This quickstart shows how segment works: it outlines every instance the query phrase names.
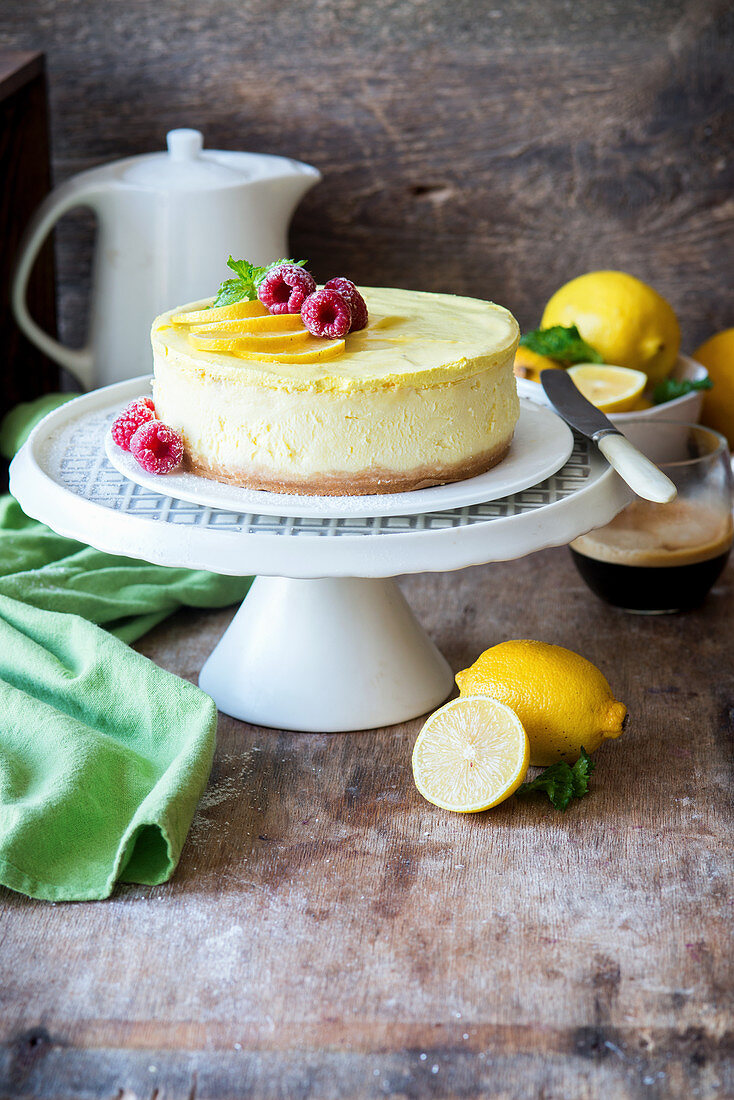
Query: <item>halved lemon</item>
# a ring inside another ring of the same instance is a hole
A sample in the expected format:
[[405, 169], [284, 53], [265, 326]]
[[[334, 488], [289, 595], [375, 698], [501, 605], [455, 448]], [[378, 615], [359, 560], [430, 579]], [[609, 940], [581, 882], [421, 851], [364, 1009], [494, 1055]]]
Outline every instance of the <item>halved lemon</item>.
[[521, 784], [528, 770], [530, 748], [528, 738], [516, 713], [508, 706], [489, 696], [464, 696], [447, 703], [428, 718], [417, 739], [412, 756], [413, 775], [417, 789], [429, 802], [444, 809], [467, 813], [485, 810], [509, 798]]
[[654, 407], [653, 402], [642, 396], [633, 403], [627, 411], [636, 412], [646, 411]]
[[636, 404], [648, 382], [647, 375], [641, 371], [613, 365], [578, 364], [568, 368], [568, 373], [582, 394], [602, 412], [622, 412], [631, 410]]
[[268, 311], [257, 298], [256, 300], [242, 300], [225, 307], [211, 307], [206, 309], [179, 313], [171, 317], [171, 321], [176, 324], [217, 323], [230, 320], [240, 319], [246, 317], [269, 315]]

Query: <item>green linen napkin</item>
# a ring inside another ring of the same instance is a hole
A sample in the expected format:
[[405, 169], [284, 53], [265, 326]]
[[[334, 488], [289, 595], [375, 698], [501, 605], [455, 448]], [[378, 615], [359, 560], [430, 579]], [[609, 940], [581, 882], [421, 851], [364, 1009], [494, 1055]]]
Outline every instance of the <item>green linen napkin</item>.
[[[217, 714], [213, 701], [198, 688], [161, 669], [126, 645], [181, 606], [222, 607], [242, 599], [252, 579], [223, 577], [205, 572], [166, 568], [103, 553], [63, 537], [25, 516], [12, 496], [0, 497], [0, 884], [35, 898], [57, 901], [108, 898], [117, 881], [156, 884], [166, 881], [175, 869], [194, 811], [208, 779], [214, 747]], [[8, 417], [0, 433], [6, 454], [27, 431], [27, 421], [38, 418], [34, 403], [8, 427]]]

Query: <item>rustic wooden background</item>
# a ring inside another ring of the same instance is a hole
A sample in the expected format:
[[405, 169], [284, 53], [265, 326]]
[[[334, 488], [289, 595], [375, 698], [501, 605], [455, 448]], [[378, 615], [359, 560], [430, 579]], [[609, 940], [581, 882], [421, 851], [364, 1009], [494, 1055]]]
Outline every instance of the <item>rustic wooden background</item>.
[[[270, 0], [125, 0], [3, 0], [0, 46], [48, 51], [55, 180], [112, 158], [158, 149], [168, 128], [184, 125], [202, 128], [209, 145], [289, 154], [318, 165], [326, 179], [305, 201], [294, 223], [293, 252], [311, 259], [317, 277], [343, 270], [363, 282], [491, 296], [512, 309], [524, 327], [535, 325], [548, 294], [574, 274], [598, 267], [620, 267], [653, 283], [679, 310], [687, 350], [734, 319], [727, 268], [731, 261], [734, 100], [729, 74], [734, 38], [734, 8], [725, 0], [609, 0], [604, 4], [549, 0], [299, 0], [285, 4]], [[58, 232], [62, 328], [67, 340], [81, 338], [89, 225], [77, 216]]]

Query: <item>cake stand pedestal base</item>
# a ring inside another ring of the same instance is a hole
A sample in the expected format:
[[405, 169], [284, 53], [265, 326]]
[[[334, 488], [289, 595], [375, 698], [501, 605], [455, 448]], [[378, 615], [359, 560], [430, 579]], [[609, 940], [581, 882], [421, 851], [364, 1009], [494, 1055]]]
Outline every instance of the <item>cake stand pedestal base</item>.
[[201, 670], [199, 683], [224, 713], [256, 725], [305, 732], [337, 732], [376, 728], [412, 719], [433, 709], [447, 698], [453, 686], [453, 671], [417, 621], [394, 580], [342, 578], [298, 580], [258, 576], [225, 634]]

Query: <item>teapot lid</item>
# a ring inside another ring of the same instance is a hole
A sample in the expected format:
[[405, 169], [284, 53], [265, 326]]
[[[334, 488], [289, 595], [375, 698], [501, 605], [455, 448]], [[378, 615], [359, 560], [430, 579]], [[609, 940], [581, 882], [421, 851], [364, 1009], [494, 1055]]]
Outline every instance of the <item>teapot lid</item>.
[[[169, 131], [166, 136], [167, 152], [160, 152], [131, 158], [126, 164], [120, 176], [124, 182], [158, 191], [183, 191], [212, 190], [234, 186], [253, 179], [262, 173], [255, 170], [259, 158], [255, 155], [235, 154], [227, 157], [227, 163], [223, 163], [221, 157], [203, 150], [203, 134], [196, 129], [181, 128]], [[262, 159], [273, 160], [269, 157]]]

